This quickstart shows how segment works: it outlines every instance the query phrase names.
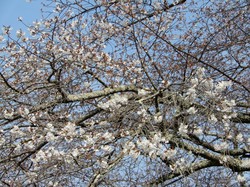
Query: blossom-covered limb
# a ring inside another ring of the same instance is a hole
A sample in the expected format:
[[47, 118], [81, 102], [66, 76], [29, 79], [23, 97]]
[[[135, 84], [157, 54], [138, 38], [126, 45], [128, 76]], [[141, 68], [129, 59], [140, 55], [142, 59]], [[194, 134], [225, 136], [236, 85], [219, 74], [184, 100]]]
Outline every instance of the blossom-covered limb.
[[195, 172], [200, 170], [203, 169], [215, 166], [219, 166], [221, 165], [217, 163], [219, 162], [208, 160], [202, 160], [191, 164], [192, 165], [185, 166], [183, 167], [179, 170], [172, 171], [172, 172], [165, 175], [159, 177], [159, 179], [154, 180], [149, 184], [152, 185], [157, 185], [162, 184], [163, 186], [166, 182], [167, 181], [175, 178], [180, 176], [184, 177], [194, 173]]

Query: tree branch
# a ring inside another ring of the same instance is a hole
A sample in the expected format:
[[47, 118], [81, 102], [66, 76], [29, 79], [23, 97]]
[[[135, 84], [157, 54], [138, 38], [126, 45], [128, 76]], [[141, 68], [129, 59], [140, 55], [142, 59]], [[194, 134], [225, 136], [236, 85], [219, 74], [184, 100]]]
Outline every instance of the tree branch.
[[174, 178], [180, 176], [187, 176], [194, 173], [196, 171], [206, 168], [214, 166], [219, 166], [219, 164], [217, 162], [209, 160], [203, 160], [198, 162], [185, 167], [179, 170], [175, 171], [172, 172], [164, 175], [160, 177], [154, 181], [150, 183], [150, 187], [152, 185], [156, 185], [165, 183], [166, 181]]
[[85, 100], [98, 98], [103, 96], [107, 96], [107, 95], [116, 93], [121, 92], [138, 92], [138, 88], [134, 87], [136, 86], [130, 85], [132, 86], [122, 86], [114, 88], [105, 88], [104, 90], [96, 91], [90, 93], [78, 94], [71, 94], [67, 95], [67, 101], [70, 102], [77, 101], [81, 101]]
[[[243, 171], [249, 171], [250, 169], [250, 164], [246, 164], [247, 162], [242, 163], [242, 160], [237, 159], [227, 155], [216, 154], [209, 151], [205, 150], [200, 147], [195, 147], [192, 145], [186, 142], [185, 142], [179, 138], [173, 137], [173, 135], [171, 139], [169, 142], [174, 144], [179, 147], [185, 149], [186, 151], [190, 151], [195, 155], [200, 156], [211, 161], [218, 163], [222, 166], [228, 167], [229, 168], [236, 172]], [[250, 161], [248, 158], [248, 162]]]

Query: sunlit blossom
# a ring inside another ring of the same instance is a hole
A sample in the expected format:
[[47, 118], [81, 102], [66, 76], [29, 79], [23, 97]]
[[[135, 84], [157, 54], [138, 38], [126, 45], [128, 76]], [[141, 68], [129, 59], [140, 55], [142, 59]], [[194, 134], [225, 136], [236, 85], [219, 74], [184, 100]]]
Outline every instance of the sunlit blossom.
[[236, 140], [239, 142], [242, 142], [243, 141], [243, 137], [242, 133], [240, 133], [236, 136]]
[[125, 96], [121, 96], [117, 94], [115, 94], [110, 100], [104, 103], [100, 103], [99, 106], [101, 108], [105, 109], [105, 110], [109, 109], [110, 110], [119, 108], [123, 105], [126, 105], [128, 102], [128, 98], [124, 95]]
[[19, 16], [18, 19], [18, 21], [23, 21], [23, 17]]
[[210, 118], [209, 116], [209, 121], [213, 123], [216, 123], [218, 120], [214, 114], [211, 114]]
[[0, 146], [2, 146], [5, 142], [5, 140], [2, 136], [0, 139]]
[[157, 123], [161, 123], [163, 119], [163, 116], [161, 115], [155, 115], [154, 118], [154, 122]]
[[2, 28], [2, 32], [4, 35], [9, 34], [12, 29], [10, 26], [5, 26]]
[[238, 177], [237, 178], [238, 182], [244, 182], [246, 180], [244, 176], [245, 175], [240, 174], [236, 176]]
[[46, 135], [46, 137], [45, 137], [47, 141], [54, 141], [56, 138], [54, 134], [50, 132], [49, 131]]
[[111, 146], [107, 145], [104, 145], [100, 148], [106, 152], [111, 152], [113, 149]]
[[147, 91], [143, 89], [139, 89], [138, 91], [138, 95], [143, 96], [148, 94], [148, 91]]
[[15, 136], [23, 136], [24, 135], [24, 131], [23, 133], [20, 128], [16, 125], [10, 130], [10, 133], [14, 135]]
[[80, 153], [78, 149], [73, 149], [73, 151], [71, 153], [73, 157], [77, 157], [79, 154]]
[[215, 90], [218, 92], [222, 92], [224, 90], [228, 87], [232, 85], [232, 82], [230, 81], [222, 81], [216, 84], [218, 85], [215, 86]]
[[11, 119], [12, 118], [14, 114], [14, 110], [10, 109], [12, 110], [4, 110], [4, 112], [3, 113], [5, 118], [7, 119]]
[[74, 123], [68, 122], [66, 126], [61, 130], [60, 134], [65, 137], [72, 138], [73, 138], [76, 133], [76, 127]]
[[197, 78], [200, 80], [202, 80], [205, 74], [205, 68], [201, 67], [200, 66], [197, 70], [197, 74], [196, 72], [197, 76]]
[[186, 134], [188, 131], [188, 126], [182, 123], [181, 123], [179, 127], [179, 130], [180, 134]]
[[190, 80], [192, 81], [190, 81], [193, 86], [197, 86], [199, 84], [199, 80], [195, 77]]
[[194, 108], [196, 107], [191, 107], [186, 111], [190, 114], [194, 114], [198, 111]]
[[202, 129], [198, 127], [198, 128], [195, 129], [194, 132], [195, 135], [199, 135], [198, 136], [203, 134], [203, 130]]

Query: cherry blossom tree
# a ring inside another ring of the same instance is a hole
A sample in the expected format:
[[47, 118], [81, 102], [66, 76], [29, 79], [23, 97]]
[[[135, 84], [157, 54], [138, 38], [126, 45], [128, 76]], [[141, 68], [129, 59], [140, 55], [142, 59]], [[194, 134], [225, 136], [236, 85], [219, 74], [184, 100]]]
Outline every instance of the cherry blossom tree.
[[243, 0], [220, 1], [216, 0], [120, 0], [46, 0], [43, 5], [43, 19], [28, 24], [19, 17], [28, 30], [12, 30], [8, 27], [4, 27], [0, 36], [0, 134], [0, 178], [1, 186], [158, 186], [248, 186], [250, 163], [250, 66], [249, 62], [250, 46], [249, 1]]

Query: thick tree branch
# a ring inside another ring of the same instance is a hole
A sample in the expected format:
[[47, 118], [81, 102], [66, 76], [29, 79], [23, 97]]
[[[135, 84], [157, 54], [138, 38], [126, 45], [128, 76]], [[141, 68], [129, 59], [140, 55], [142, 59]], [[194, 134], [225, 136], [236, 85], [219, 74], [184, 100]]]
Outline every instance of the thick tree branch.
[[179, 176], [187, 176], [194, 173], [195, 172], [202, 169], [214, 166], [219, 166], [220, 164], [218, 162], [214, 161], [207, 160], [203, 160], [198, 162], [197, 162], [187, 166], [180, 169], [164, 175], [155, 180], [150, 183], [150, 186], [153, 185], [163, 184], [168, 180], [175, 178]]
[[225, 154], [231, 156], [243, 156], [243, 157], [248, 154], [250, 153], [250, 150], [244, 149], [246, 148], [238, 149], [228, 149], [216, 150], [213, 145], [202, 140], [198, 137], [193, 134], [189, 134], [189, 138], [190, 137], [192, 142], [196, 143], [196, 145], [198, 145], [202, 146], [207, 149], [216, 153]]
[[[227, 167], [237, 172], [242, 171], [249, 171], [250, 169], [250, 164], [248, 164], [246, 165], [247, 162], [245, 162], [245, 166], [242, 162], [241, 160], [237, 159], [227, 155], [224, 155], [213, 153], [210, 151], [205, 150], [200, 147], [195, 147], [192, 145], [178, 138], [172, 136], [170, 143], [174, 144], [179, 147], [185, 149], [186, 151], [190, 151], [194, 154], [198, 156], [200, 156], [208, 160], [210, 160], [214, 162], [219, 163], [223, 166]], [[244, 166], [243, 168], [243, 164]]]
[[241, 112], [237, 113], [237, 117], [236, 118], [232, 118], [231, 121], [237, 123], [250, 123], [250, 114], [246, 113], [239, 113]]
[[132, 86], [122, 86], [114, 88], [105, 88], [104, 90], [96, 91], [90, 93], [78, 94], [71, 94], [67, 95], [67, 100], [68, 102], [79, 101], [83, 101], [85, 100], [98, 98], [104, 96], [108, 96], [108, 95], [120, 92], [138, 92], [138, 88], [134, 87], [136, 86], [130, 85]]

